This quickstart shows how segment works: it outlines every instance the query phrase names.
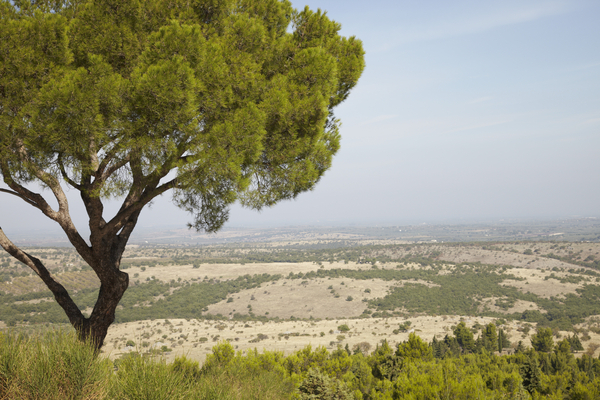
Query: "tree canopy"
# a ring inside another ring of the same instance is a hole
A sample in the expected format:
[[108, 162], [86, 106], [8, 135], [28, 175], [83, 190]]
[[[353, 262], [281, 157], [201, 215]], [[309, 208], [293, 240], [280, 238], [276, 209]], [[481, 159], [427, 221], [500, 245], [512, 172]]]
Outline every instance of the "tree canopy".
[[[332, 110], [346, 99], [364, 69], [364, 54], [360, 40], [339, 36], [340, 24], [329, 19], [324, 11], [294, 10], [288, 0], [170, 0], [130, 1], [2, 0], [0, 4], [0, 172], [6, 186], [0, 192], [15, 195], [59, 224], [84, 260], [92, 267], [101, 280], [100, 302], [103, 297], [120, 299], [129, 281], [118, 268], [123, 250], [144, 206], [161, 194], [171, 191], [174, 203], [192, 214], [191, 228], [212, 232], [218, 230], [227, 219], [229, 206], [237, 201], [248, 208], [259, 209], [313, 188], [330, 165], [339, 145], [339, 123]], [[41, 262], [14, 246], [0, 229], [0, 245], [42, 277], [76, 327], [85, 325], [54, 279], [45, 270]], [[89, 218], [90, 238], [86, 241], [78, 232], [70, 216], [65, 187], [79, 192]], [[110, 197], [123, 200], [115, 216], [105, 216], [103, 202]], [[47, 187], [58, 207], [33, 188]], [[105, 310], [106, 320], [114, 321], [114, 311]]]

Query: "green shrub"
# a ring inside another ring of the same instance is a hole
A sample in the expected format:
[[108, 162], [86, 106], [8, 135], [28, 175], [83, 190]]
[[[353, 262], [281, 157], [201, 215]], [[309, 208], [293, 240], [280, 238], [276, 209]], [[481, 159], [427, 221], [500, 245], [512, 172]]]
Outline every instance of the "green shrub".
[[78, 340], [74, 332], [51, 331], [44, 334], [28, 337], [11, 334], [0, 334], [0, 399], [101, 399], [106, 397], [107, 389], [110, 385], [112, 363], [108, 360], [97, 358], [93, 346]]
[[124, 358], [118, 365], [118, 370], [116, 376], [116, 381], [111, 390], [111, 398], [127, 400], [149, 400], [180, 399], [192, 398], [193, 390], [191, 383], [184, 374], [173, 373], [174, 368], [166, 364], [163, 360], [159, 360], [143, 357], [133, 352], [132, 355]]
[[191, 360], [184, 356], [180, 356], [175, 358], [175, 359], [171, 365], [171, 369], [176, 373], [180, 374], [187, 379], [197, 379], [200, 375], [200, 367], [198, 362]]
[[306, 377], [299, 386], [299, 399], [304, 400], [312, 400], [316, 399], [323, 400], [351, 400], [353, 397], [345, 383], [331, 378], [315, 369], [311, 369], [308, 373]]

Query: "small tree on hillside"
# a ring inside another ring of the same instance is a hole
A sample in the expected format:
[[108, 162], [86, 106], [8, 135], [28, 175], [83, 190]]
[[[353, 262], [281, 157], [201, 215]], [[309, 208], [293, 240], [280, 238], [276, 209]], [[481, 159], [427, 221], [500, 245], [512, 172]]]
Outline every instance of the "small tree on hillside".
[[487, 350], [491, 351], [495, 351], [498, 346], [498, 335], [496, 330], [496, 326], [494, 323], [490, 323], [484, 327], [482, 331], [484, 339], [485, 346]]
[[475, 342], [472, 331], [466, 327], [465, 321], [461, 321], [454, 329], [454, 334], [458, 343], [461, 347], [464, 352], [469, 353], [473, 351], [475, 347]]
[[[171, 191], [175, 204], [193, 214], [192, 228], [215, 233], [227, 220], [229, 206], [236, 201], [249, 208], [260, 209], [312, 189], [327, 169], [339, 146], [338, 122], [332, 110], [346, 98], [364, 69], [363, 50], [360, 40], [338, 36], [340, 26], [320, 11], [295, 11], [287, 0], [153, 0], [138, 2], [75, 0], [0, 0], [0, 173], [6, 186], [0, 192], [15, 196], [60, 225], [72, 245], [101, 280], [98, 298], [90, 317], [86, 318], [60, 283], [48, 271], [40, 260], [14, 245], [0, 228], [0, 246], [39, 275], [82, 337], [89, 337], [101, 348], [117, 306], [129, 284], [128, 274], [120, 270], [121, 256], [143, 208], [158, 196]], [[84, 240], [72, 221], [65, 189], [77, 191], [87, 212], [90, 237]], [[123, 200], [115, 216], [105, 216], [104, 201], [111, 196]], [[49, 190], [49, 195], [36, 192], [39, 186]]]
[[532, 335], [531, 340], [532, 347], [537, 351], [542, 352], [550, 352], [554, 346], [552, 329], [548, 327], [541, 327], [537, 329], [537, 334]]
[[499, 329], [498, 334], [498, 352], [502, 352], [504, 348], [508, 348], [511, 344], [503, 329]]

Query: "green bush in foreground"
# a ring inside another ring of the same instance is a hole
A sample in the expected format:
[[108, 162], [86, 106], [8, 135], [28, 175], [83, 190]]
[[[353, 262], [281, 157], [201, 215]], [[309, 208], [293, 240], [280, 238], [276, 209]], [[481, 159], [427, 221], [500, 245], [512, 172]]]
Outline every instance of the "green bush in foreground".
[[283, 354], [251, 352], [245, 355], [238, 354], [227, 344], [217, 344], [201, 370], [197, 362], [181, 357], [170, 364], [161, 359], [144, 357], [133, 352], [114, 362], [102, 357], [97, 357], [92, 346], [78, 341], [75, 332], [52, 331], [42, 335], [30, 336], [0, 333], [0, 399], [62, 400], [69, 399], [117, 399], [121, 400], [212, 399], [290, 399], [295, 387], [282, 365]]
[[113, 367], [109, 360], [98, 358], [92, 346], [77, 340], [75, 333], [66, 333], [62, 331], [50, 331], [41, 336], [27, 337], [23, 335], [4, 334], [0, 333], [0, 399], [103, 399], [107, 397], [107, 389], [110, 383]]
[[[0, 399], [117, 399], [121, 400], [182, 399], [263, 399], [270, 400], [289, 399], [334, 400], [451, 399], [600, 399], [600, 361], [585, 354], [575, 359], [568, 339], [564, 339], [546, 352], [524, 349], [513, 355], [498, 355], [489, 351], [478, 337], [475, 348], [460, 345], [456, 337], [448, 337], [428, 344], [412, 332], [406, 342], [391, 347], [385, 340], [369, 355], [340, 348], [331, 352], [323, 347], [313, 348], [309, 346], [287, 356], [280, 352], [236, 352], [228, 342], [222, 342], [215, 346], [203, 365], [182, 356], [169, 364], [162, 359], [146, 357], [137, 353], [131, 353], [114, 362], [95, 355], [92, 347], [78, 341], [73, 333], [49, 332], [42, 335], [30, 336], [0, 333]], [[448, 347], [440, 352], [442, 345]]]

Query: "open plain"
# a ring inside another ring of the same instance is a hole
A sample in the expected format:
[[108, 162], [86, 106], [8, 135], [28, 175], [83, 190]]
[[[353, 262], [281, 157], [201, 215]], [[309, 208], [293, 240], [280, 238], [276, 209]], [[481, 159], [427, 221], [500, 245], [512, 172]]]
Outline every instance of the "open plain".
[[[128, 247], [121, 265], [130, 277], [130, 285], [107, 336], [103, 352], [113, 359], [132, 351], [160, 353], [169, 360], [181, 354], [202, 361], [218, 341], [227, 340], [239, 351], [268, 349], [289, 353], [307, 346], [371, 350], [384, 340], [394, 344], [404, 342], [412, 331], [428, 341], [451, 335], [458, 322], [464, 321], [478, 337], [482, 327], [492, 322], [506, 333], [511, 345], [505, 352], [511, 352], [520, 342], [527, 347], [537, 325], [552, 327], [556, 339], [578, 334], [587, 353], [598, 355], [600, 342], [600, 244], [596, 242], [518, 241], [461, 242], [411, 241], [386, 238], [351, 239], [349, 234], [340, 239], [330, 233], [316, 237], [232, 244], [180, 245], [136, 244]], [[4, 256], [3, 278], [0, 284], [3, 326], [26, 331], [67, 321], [39, 279]], [[47, 263], [57, 278], [67, 286], [84, 312], [91, 313], [98, 284], [92, 272], [70, 249], [38, 247], [28, 250]]]

